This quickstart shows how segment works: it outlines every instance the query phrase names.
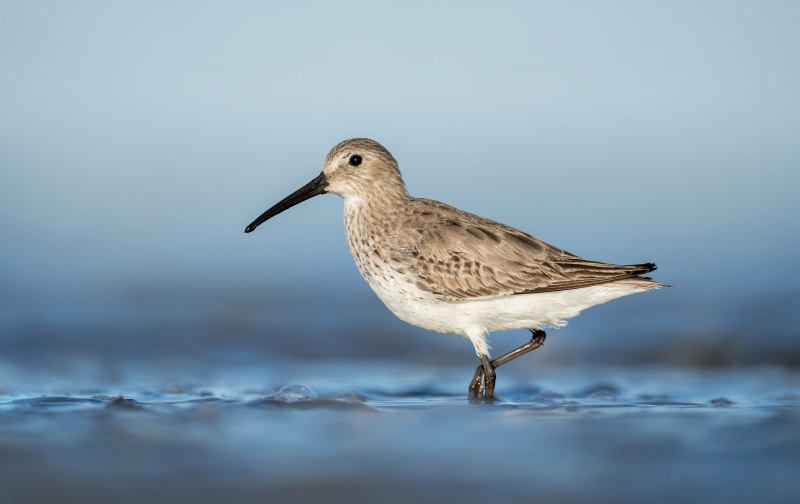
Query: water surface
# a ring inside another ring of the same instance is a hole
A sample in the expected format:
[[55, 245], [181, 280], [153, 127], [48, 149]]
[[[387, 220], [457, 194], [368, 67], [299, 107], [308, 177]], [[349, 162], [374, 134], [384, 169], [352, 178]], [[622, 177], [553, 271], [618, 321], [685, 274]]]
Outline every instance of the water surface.
[[281, 384], [278, 373], [239, 369], [208, 382], [145, 384], [140, 375], [109, 387], [53, 382], [37, 385], [48, 394], [4, 388], [0, 402], [0, 502], [308, 502], [442, 502], [448, 500], [514, 502], [790, 502], [800, 489], [800, 373], [777, 368], [710, 370], [650, 368], [626, 369], [570, 369], [535, 372], [515, 370], [500, 374], [499, 392], [503, 398], [492, 407], [468, 405], [465, 392], [470, 370], [452, 369], [437, 370], [372, 363], [336, 362], [295, 366], [289, 374], [306, 376], [306, 383]]

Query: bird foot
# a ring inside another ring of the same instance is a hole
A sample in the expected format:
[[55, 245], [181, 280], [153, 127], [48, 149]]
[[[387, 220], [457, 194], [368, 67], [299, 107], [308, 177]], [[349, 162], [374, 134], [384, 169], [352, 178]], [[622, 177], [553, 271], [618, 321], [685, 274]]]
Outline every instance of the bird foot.
[[481, 358], [482, 362], [477, 368], [469, 387], [468, 399], [471, 404], [485, 404], [492, 405], [495, 398], [494, 391], [496, 379], [496, 374], [494, 368], [487, 358]]

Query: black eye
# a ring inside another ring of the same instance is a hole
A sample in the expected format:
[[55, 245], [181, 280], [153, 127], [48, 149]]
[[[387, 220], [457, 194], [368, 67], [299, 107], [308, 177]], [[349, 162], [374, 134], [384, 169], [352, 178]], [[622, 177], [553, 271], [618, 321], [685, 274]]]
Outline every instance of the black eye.
[[349, 164], [352, 166], [359, 166], [362, 162], [362, 157], [358, 155], [352, 155], [349, 159]]

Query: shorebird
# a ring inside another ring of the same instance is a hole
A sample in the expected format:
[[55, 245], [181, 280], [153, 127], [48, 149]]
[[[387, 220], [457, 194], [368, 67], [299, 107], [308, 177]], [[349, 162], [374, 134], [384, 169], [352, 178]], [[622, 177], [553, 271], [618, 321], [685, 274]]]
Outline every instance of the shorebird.
[[[398, 318], [413, 325], [440, 333], [459, 335], [471, 341], [480, 361], [469, 387], [468, 395], [471, 400], [491, 402], [494, 397], [497, 367], [541, 346], [546, 338], [544, 327], [560, 327], [584, 309], [627, 295], [668, 286], [643, 275], [656, 269], [655, 263], [617, 265], [585, 260], [514, 228], [461, 210], [438, 201], [412, 197], [407, 191], [396, 161], [387, 149], [371, 139], [357, 138], [340, 142], [327, 155], [322, 172], [314, 179], [263, 213], [244, 230], [248, 234], [267, 220], [308, 199], [324, 193], [335, 193], [344, 199], [344, 224], [347, 242], [360, 272], [375, 293]], [[529, 328], [532, 340], [512, 351], [492, 360], [486, 338], [490, 332]]]

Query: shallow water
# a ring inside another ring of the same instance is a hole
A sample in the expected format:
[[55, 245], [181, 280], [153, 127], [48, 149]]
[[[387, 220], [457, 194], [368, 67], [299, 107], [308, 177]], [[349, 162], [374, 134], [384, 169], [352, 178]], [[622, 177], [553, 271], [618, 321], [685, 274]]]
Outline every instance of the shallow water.
[[[39, 382], [33, 389], [5, 388], [0, 399], [0, 503], [49, 502], [404, 502], [408, 501], [589, 502], [792, 502], [800, 488], [800, 372], [774, 368], [742, 368], [716, 371], [666, 368], [529, 370], [512, 369], [499, 375], [498, 392], [503, 398], [492, 406], [468, 405], [465, 392], [470, 370], [396, 366], [383, 363], [330, 362], [323, 364], [292, 364], [290, 369], [255, 370], [241, 369], [191, 384], [150, 384], [132, 375], [110, 386], [98, 387], [72, 380]], [[275, 379], [283, 373], [307, 378], [286, 388]]]

